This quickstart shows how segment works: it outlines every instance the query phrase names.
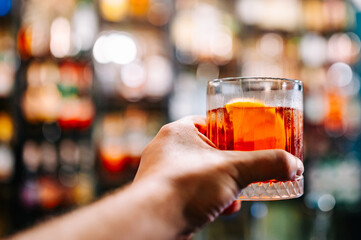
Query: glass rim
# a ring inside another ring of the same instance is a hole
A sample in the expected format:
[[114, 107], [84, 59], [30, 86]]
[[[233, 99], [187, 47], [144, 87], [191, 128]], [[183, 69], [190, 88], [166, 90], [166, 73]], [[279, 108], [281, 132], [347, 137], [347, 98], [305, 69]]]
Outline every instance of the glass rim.
[[303, 82], [299, 80], [295, 79], [282, 78], [276, 77], [228, 77], [224, 78], [218, 78], [210, 80], [208, 80], [208, 83], [215, 83], [220, 82], [218, 83], [225, 82], [233, 82], [246, 80], [261, 81], [265, 81], [265, 80], [269, 82], [277, 82], [281, 81], [299, 85], [303, 86]]

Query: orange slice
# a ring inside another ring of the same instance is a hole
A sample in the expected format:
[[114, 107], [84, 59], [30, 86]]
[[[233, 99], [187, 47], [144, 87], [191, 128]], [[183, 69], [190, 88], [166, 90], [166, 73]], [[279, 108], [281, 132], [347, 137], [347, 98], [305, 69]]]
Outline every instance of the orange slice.
[[275, 107], [266, 106], [262, 101], [244, 98], [246, 99], [235, 99], [226, 104], [225, 107], [233, 126], [234, 142], [234, 149], [237, 150], [249, 151], [253, 150], [274, 149], [285, 149], [286, 142], [284, 121], [282, 116], [277, 112]]

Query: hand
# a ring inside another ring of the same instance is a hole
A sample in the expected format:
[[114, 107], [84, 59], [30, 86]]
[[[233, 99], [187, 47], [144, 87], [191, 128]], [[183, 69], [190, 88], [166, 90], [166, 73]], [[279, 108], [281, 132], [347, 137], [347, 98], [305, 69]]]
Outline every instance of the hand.
[[[204, 136], [206, 125], [205, 119], [201, 117], [189, 117], [164, 126], [143, 152], [140, 166], [134, 182], [130, 185], [116, 191], [90, 205], [15, 235], [12, 239], [87, 239], [91, 240], [104, 239], [147, 239], [151, 240], [168, 239], [183, 239], [187, 238], [200, 227], [214, 219], [235, 200], [242, 189], [252, 182], [274, 179], [285, 180], [294, 179], [303, 172], [302, 162], [286, 152], [281, 150], [273, 150], [249, 152], [225, 151], [217, 150], [213, 144]], [[238, 210], [240, 205], [233, 205], [229, 212]]]
[[[268, 150], [248, 152], [232, 151], [223, 151], [216, 149], [213, 143], [203, 135], [206, 130], [206, 120], [202, 117], [188, 117], [178, 121], [165, 125], [143, 152], [139, 169], [135, 178], [134, 184], [144, 181], [166, 184], [174, 190], [174, 197], [180, 205], [176, 206], [181, 212], [185, 224], [180, 231], [180, 235], [187, 235], [195, 231], [208, 222], [213, 220], [233, 203], [242, 189], [252, 182], [263, 181], [271, 179], [284, 180], [293, 180], [303, 172], [303, 164], [299, 159], [283, 150]], [[238, 211], [240, 205], [234, 205], [230, 212]]]

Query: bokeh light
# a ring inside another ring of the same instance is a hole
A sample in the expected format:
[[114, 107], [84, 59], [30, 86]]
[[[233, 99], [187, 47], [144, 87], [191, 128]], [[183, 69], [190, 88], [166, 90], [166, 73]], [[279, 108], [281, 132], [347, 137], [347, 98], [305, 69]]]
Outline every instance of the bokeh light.
[[325, 194], [320, 197], [318, 201], [318, 206], [321, 211], [326, 212], [331, 211], [335, 206], [336, 202], [335, 198], [331, 195], [329, 194]]
[[[93, 6], [89, 4], [81, 4], [76, 10], [74, 14], [72, 19], [73, 33], [73, 42], [76, 49], [84, 51], [91, 49], [94, 43], [95, 37], [98, 32], [98, 23], [97, 16], [95, 10]], [[93, 26], [91, 27], [83, 27], [85, 26]]]
[[71, 49], [71, 35], [70, 22], [66, 18], [60, 17], [54, 20], [51, 26], [51, 30], [50, 47], [51, 52], [55, 57], [62, 58], [69, 54]]
[[0, 112], [0, 141], [3, 142], [7, 143], [11, 141], [14, 135], [14, 124], [12, 118], [5, 112]]
[[96, 61], [103, 64], [112, 62], [118, 64], [126, 64], [130, 63], [136, 59], [137, 53], [137, 47], [135, 42], [133, 38], [128, 34], [121, 32], [113, 32], [106, 34], [102, 34], [96, 41], [93, 48], [93, 55]]
[[13, 154], [9, 148], [3, 145], [0, 145], [0, 182], [5, 182], [10, 180], [13, 175], [15, 167], [15, 159]]
[[99, 5], [100, 11], [104, 19], [115, 22], [119, 21], [125, 18], [129, 5], [129, 1], [127, 0], [101, 0], [100, 2], [99, 0]]
[[265, 203], [259, 202], [261, 203], [253, 203], [251, 207], [250, 211], [253, 217], [257, 218], [258, 219], [264, 218], [268, 213], [268, 209]]
[[156, 99], [160, 99], [167, 95], [172, 89], [173, 79], [173, 72], [172, 68], [171, 63], [166, 57], [160, 56], [154, 55], [156, 56], [151, 56], [146, 59], [147, 77], [147, 81], [145, 86], [145, 90], [148, 96]]
[[12, 1], [10, 0], [0, 0], [0, 16], [4, 16], [8, 14], [9, 13], [11, 9]]
[[302, 39], [300, 45], [300, 53], [302, 60], [306, 66], [315, 67], [317, 67], [321, 66], [325, 63], [326, 59], [327, 47], [327, 43], [326, 39], [322, 36], [315, 34], [306, 34]]
[[172, 37], [178, 51], [179, 51], [178, 60], [184, 63], [191, 63], [193, 62], [186, 59], [192, 59], [200, 61], [211, 60], [219, 64], [226, 64], [234, 57], [233, 34], [227, 21], [221, 21], [228, 18], [227, 16], [222, 14], [217, 8], [209, 4], [203, 3], [194, 4], [194, 8], [179, 11], [172, 22]]
[[280, 0], [238, 0], [237, 3], [236, 8], [238, 16], [243, 22], [250, 25], [255, 25], [267, 29], [279, 30], [292, 31], [296, 30], [299, 24], [300, 20], [300, 8], [299, 1], [295, 0], [286, 1]]
[[350, 66], [346, 64], [341, 62], [337, 62], [330, 66], [330, 67], [327, 73], [328, 82], [333, 85], [337, 87], [343, 87], [349, 85], [353, 78], [353, 72]]

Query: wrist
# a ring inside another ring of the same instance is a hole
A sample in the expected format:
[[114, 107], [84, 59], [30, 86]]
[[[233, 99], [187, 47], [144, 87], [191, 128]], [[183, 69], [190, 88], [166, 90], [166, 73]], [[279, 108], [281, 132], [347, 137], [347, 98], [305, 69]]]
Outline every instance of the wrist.
[[[175, 188], [171, 183], [157, 179], [147, 178], [132, 183], [127, 189], [125, 193], [120, 195], [132, 200], [132, 206], [136, 206], [135, 212], [138, 212], [137, 226], [139, 224], [145, 228], [152, 234], [158, 234], [162, 233], [162, 236], [155, 236], [154, 239], [173, 239], [181, 235], [183, 235], [187, 226], [183, 211], [184, 205], [182, 198], [179, 195]], [[147, 239], [152, 239], [152, 237], [148, 235]]]

